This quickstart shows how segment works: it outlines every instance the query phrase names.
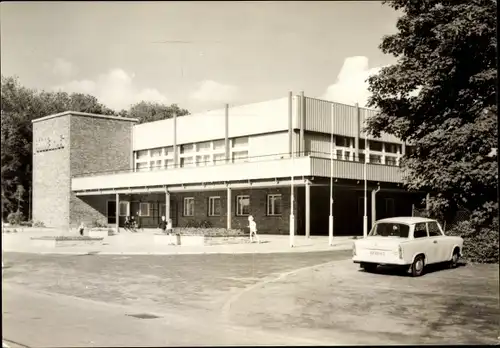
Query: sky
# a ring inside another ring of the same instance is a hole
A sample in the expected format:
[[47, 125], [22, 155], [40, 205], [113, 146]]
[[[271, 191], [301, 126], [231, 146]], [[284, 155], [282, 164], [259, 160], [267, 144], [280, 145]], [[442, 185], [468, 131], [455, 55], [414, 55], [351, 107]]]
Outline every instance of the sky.
[[95, 95], [102, 103], [115, 110], [127, 109], [130, 105], [142, 100], [176, 104], [193, 112], [221, 108], [224, 104], [239, 105], [285, 97], [291, 91], [297, 94], [304, 90], [305, 95], [344, 103], [365, 105], [368, 97], [366, 78], [384, 66], [394, 62], [394, 57], [383, 54], [378, 47], [383, 36], [395, 33], [398, 13], [377, 1], [237, 2], [94, 2], [2, 2], [0, 6], [1, 52], [1, 70], [3, 76], [17, 76], [24, 86], [52, 91], [81, 92]]

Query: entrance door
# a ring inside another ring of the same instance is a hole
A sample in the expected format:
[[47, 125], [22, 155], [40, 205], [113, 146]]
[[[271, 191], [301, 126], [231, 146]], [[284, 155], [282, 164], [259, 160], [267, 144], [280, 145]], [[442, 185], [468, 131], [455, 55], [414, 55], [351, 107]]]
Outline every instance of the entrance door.
[[108, 201], [107, 204], [107, 218], [108, 224], [116, 224], [116, 202], [114, 201]]
[[175, 201], [171, 200], [170, 203], [170, 217], [172, 221], [172, 226], [174, 227], [178, 227], [178, 217], [177, 212], [178, 214], [177, 206]]

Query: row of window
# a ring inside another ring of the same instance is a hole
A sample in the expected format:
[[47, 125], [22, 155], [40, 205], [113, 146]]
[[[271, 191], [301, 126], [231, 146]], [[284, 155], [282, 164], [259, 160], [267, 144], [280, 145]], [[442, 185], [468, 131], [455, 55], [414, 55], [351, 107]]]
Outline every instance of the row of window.
[[[281, 194], [269, 194], [267, 197], [267, 216], [280, 216], [282, 213], [282, 198]], [[246, 216], [250, 215], [250, 195], [240, 195], [236, 197], [236, 207], [235, 216]], [[207, 216], [221, 216], [221, 196], [212, 196], [208, 198], [208, 207]], [[194, 216], [195, 210], [194, 197], [185, 197], [183, 203], [183, 216], [187, 217]]]
[[[280, 216], [282, 213], [282, 199], [281, 194], [269, 194], [267, 197], [267, 216]], [[236, 216], [246, 216], [250, 215], [250, 195], [240, 195], [236, 197], [236, 210], [235, 212]], [[207, 216], [221, 216], [222, 212], [221, 203], [221, 196], [212, 196], [208, 198], [208, 207]], [[187, 217], [194, 216], [195, 206], [194, 201], [195, 203], [194, 197], [185, 197], [183, 201], [183, 216]], [[146, 217], [151, 216], [150, 202], [141, 202], [139, 205], [138, 215], [142, 217]], [[119, 205], [119, 216], [130, 216], [130, 202], [126, 201], [121, 201]], [[162, 215], [166, 213], [166, 205], [162, 203], [161, 208]]]

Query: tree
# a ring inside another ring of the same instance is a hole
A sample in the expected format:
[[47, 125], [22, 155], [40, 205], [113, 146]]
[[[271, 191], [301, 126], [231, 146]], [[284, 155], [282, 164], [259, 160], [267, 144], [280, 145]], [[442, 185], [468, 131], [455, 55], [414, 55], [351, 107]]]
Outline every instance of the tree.
[[169, 106], [153, 102], [142, 101], [133, 105], [132, 105], [129, 111], [122, 110], [119, 114], [121, 116], [135, 118], [139, 119], [139, 123], [143, 123], [156, 121], [165, 119], [172, 118], [175, 112], [178, 116], [190, 115], [189, 114], [188, 110], [179, 108], [177, 104], [173, 104]]
[[367, 121], [366, 128], [371, 135], [378, 136], [383, 132], [394, 135], [414, 145], [415, 152], [406, 155], [402, 162], [406, 185], [411, 189], [432, 191], [430, 206], [432, 213], [448, 215], [460, 208], [469, 210], [476, 226], [492, 224], [492, 219], [498, 219], [498, 167], [496, 151], [498, 138], [496, 96], [497, 75], [496, 0], [458, 0], [454, 1], [422, 0], [396, 0], [384, 3], [403, 13], [397, 22], [398, 33], [383, 37], [380, 48], [384, 53], [395, 55], [398, 63], [383, 68], [368, 80], [371, 94], [368, 105], [379, 109], [378, 114]]
[[20, 213], [21, 211], [21, 202], [24, 202], [24, 198], [23, 197], [25, 193], [25, 189], [24, 189], [23, 185], [18, 184], [15, 192], [13, 196], [13, 198], [17, 200], [17, 213]]

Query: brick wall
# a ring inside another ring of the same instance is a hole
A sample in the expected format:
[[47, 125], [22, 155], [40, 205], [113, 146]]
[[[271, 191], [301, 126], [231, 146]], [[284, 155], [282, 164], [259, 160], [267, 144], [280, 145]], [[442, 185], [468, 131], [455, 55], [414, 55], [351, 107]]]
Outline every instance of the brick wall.
[[[134, 123], [124, 120], [94, 117], [71, 115], [71, 145], [70, 168], [71, 176], [87, 173], [121, 170], [128, 170], [132, 168], [132, 127]], [[88, 198], [78, 197], [71, 192], [69, 199], [70, 223], [71, 227], [76, 227], [83, 218], [106, 223], [107, 219], [106, 212], [107, 208], [106, 203], [107, 198]]]
[[[57, 227], [68, 226], [69, 220], [69, 208], [68, 204], [70, 191], [70, 134], [69, 129], [70, 119], [69, 115], [53, 118], [33, 123], [33, 204], [33, 220], [42, 222], [48, 227]], [[37, 151], [39, 142], [44, 139], [59, 140], [61, 135], [64, 137], [63, 144], [63, 148], [40, 152]]]

